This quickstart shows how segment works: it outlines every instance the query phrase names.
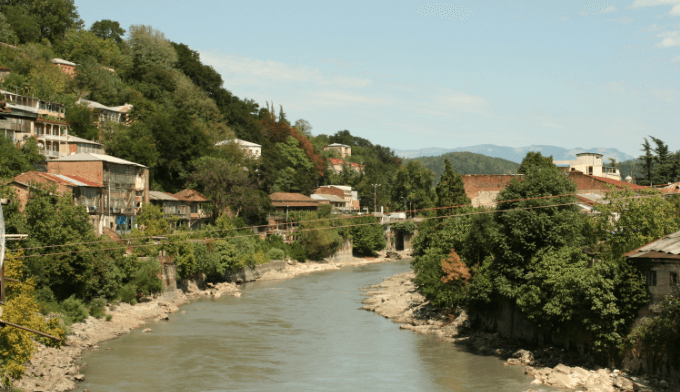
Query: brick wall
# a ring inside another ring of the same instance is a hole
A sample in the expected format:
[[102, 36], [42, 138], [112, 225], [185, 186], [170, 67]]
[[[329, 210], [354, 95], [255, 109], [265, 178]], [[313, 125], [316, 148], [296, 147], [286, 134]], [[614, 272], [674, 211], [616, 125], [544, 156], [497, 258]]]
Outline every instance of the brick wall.
[[79, 176], [98, 184], [103, 184], [103, 162], [99, 161], [89, 161], [63, 162], [56, 161], [52, 162], [48, 162], [48, 172], [56, 174], [73, 175]]
[[498, 193], [506, 187], [508, 183], [519, 176], [514, 175], [463, 175], [462, 178], [467, 196], [471, 199], [473, 206], [477, 207], [481, 205], [488, 205], [488, 203], [494, 203]]
[[614, 184], [606, 182], [597, 177], [595, 177], [578, 172], [569, 172], [568, 177], [571, 181], [575, 182], [577, 187], [577, 193], [592, 193], [603, 194], [610, 190], [630, 188], [634, 189], [643, 187], [641, 187], [623, 182], [619, 184]]

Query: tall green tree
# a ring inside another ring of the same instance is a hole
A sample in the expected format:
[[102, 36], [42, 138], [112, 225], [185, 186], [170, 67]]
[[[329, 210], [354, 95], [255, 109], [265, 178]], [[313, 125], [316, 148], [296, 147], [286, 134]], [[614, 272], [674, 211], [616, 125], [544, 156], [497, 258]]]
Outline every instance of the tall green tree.
[[424, 167], [420, 162], [411, 160], [405, 165], [400, 167], [394, 175], [392, 193], [392, 204], [398, 206], [408, 204], [409, 209], [418, 210], [429, 208], [433, 206], [433, 193], [431, 188], [434, 177], [434, 173], [430, 170]]
[[[444, 172], [435, 187], [435, 192], [437, 196], [436, 206], [439, 207], [454, 206], [469, 205], [471, 202], [465, 191], [464, 182], [463, 184], [462, 176], [454, 171], [448, 159], [446, 159]], [[436, 211], [438, 215], [449, 215], [454, 209], [440, 209]]]
[[0, 5], [0, 11], [8, 16], [9, 23], [17, 34], [21, 43], [36, 42], [46, 38], [53, 44], [63, 37], [66, 31], [73, 28], [79, 28], [83, 25], [73, 0], [1, 0]]
[[545, 157], [539, 152], [533, 152], [529, 151], [523, 159], [518, 170], [518, 174], [527, 174], [531, 167], [554, 167], [553, 160], [552, 156]]
[[94, 22], [90, 28], [90, 31], [100, 38], [106, 40], [112, 40], [120, 45], [123, 41], [123, 37], [126, 31], [120, 26], [119, 22], [107, 19], [104, 19]]

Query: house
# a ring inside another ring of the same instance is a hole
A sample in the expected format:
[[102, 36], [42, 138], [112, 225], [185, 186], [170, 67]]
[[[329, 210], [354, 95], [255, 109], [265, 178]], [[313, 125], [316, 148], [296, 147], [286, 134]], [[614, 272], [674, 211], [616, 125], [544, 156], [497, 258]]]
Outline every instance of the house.
[[351, 147], [347, 145], [336, 143], [334, 143], [324, 147], [324, 151], [329, 151], [337, 153], [341, 158], [345, 158], [346, 157], [351, 156]]
[[346, 166], [351, 170], [352, 170], [358, 173], [363, 173], [365, 169], [365, 165], [361, 165], [353, 162], [347, 162], [341, 159], [333, 158], [329, 158], [329, 161], [332, 171], [337, 174], [341, 173]]
[[333, 209], [343, 209], [346, 203], [343, 197], [331, 194], [313, 194], [309, 196], [314, 200], [318, 200], [322, 204], [330, 204]]
[[325, 194], [334, 195], [339, 197], [343, 199], [345, 203], [343, 207], [337, 207], [340, 211], [347, 212], [358, 211], [360, 208], [360, 202], [357, 191], [353, 191], [351, 186], [330, 185], [317, 188], [314, 192], [316, 194]]
[[18, 197], [20, 204], [19, 208], [23, 211], [28, 201], [32, 187], [33, 188], [38, 184], [51, 185], [55, 187], [55, 191], [62, 195], [70, 195], [73, 199], [74, 205], [85, 207], [89, 215], [91, 222], [95, 228], [99, 221], [104, 209], [103, 200], [104, 193], [103, 186], [78, 176], [47, 173], [35, 171], [31, 171], [15, 176], [11, 185], [14, 189]]
[[86, 153], [105, 154], [105, 149], [103, 144], [92, 141], [74, 136], [68, 135], [66, 137], [66, 155], [71, 155], [81, 153]]
[[97, 115], [97, 124], [100, 128], [107, 123], [128, 123], [127, 115], [129, 111], [133, 109], [133, 106], [129, 104], [113, 107], [108, 107], [100, 103], [81, 98], [75, 103], [77, 104], [86, 106]]
[[553, 163], [564, 168], [565, 171], [570, 172], [580, 172], [587, 175], [606, 178], [620, 181], [622, 179], [618, 168], [603, 166], [603, 154], [585, 152], [583, 153], [575, 154], [577, 158], [576, 160], [554, 160]]
[[178, 220], [172, 224], [176, 227], [183, 226], [188, 226], [190, 221], [190, 206], [181, 199], [179, 199], [172, 194], [167, 192], [153, 191], [149, 191], [149, 195], [150, 203], [159, 207], [163, 210], [165, 218], [174, 218]]
[[88, 153], [78, 153], [62, 157], [47, 162], [47, 172], [51, 174], [58, 174], [80, 178], [103, 188], [103, 202], [99, 219], [95, 223], [96, 232], [101, 235], [104, 228], [115, 229], [123, 231], [131, 229], [134, 225], [135, 216], [139, 213], [142, 203], [149, 203], [149, 171], [146, 166], [104, 154]]
[[647, 244], [623, 255], [640, 267], [644, 272], [646, 284], [650, 295], [652, 305], [660, 303], [666, 296], [677, 292], [677, 288], [680, 283], [680, 231], [677, 231]]
[[255, 159], [259, 159], [261, 155], [261, 145], [251, 142], [239, 139], [235, 139], [231, 140], [227, 140], [215, 143], [215, 146], [219, 146], [226, 145], [232, 143], [236, 144], [240, 149], [246, 153], [246, 155], [251, 157]]
[[195, 190], [189, 189], [185, 189], [174, 194], [174, 197], [184, 201], [189, 207], [190, 211], [189, 228], [194, 229], [200, 229], [204, 222], [211, 217], [211, 210], [209, 202], [209, 199], [202, 194]]
[[295, 193], [275, 192], [270, 195], [271, 204], [274, 209], [273, 213], [269, 215], [267, 232], [282, 234], [290, 231], [289, 220], [289, 213], [295, 211], [316, 211], [321, 203], [317, 200], [299, 193]]
[[58, 58], [54, 58], [50, 60], [54, 64], [64, 73], [68, 75], [71, 79], [75, 76], [77, 64], [63, 59]]
[[0, 67], [0, 82], [4, 81], [5, 76], [8, 76], [11, 72], [12, 71], [8, 68], [4, 67]]

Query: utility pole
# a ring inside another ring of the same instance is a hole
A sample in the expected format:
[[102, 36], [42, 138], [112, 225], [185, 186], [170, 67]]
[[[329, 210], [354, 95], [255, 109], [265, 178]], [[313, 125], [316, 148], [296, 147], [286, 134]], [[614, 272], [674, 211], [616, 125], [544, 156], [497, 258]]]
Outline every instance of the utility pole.
[[381, 186], [381, 184], [372, 184], [372, 185], [374, 188], [374, 213], [377, 213], [377, 187]]

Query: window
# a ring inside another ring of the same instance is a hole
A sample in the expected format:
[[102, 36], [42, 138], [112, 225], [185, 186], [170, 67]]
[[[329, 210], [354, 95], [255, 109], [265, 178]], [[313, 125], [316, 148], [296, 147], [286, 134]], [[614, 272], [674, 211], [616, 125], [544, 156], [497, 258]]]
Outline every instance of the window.
[[656, 271], [648, 271], [645, 273], [645, 277], [647, 286], [656, 286], [657, 280], [657, 275]]
[[678, 286], [678, 274], [674, 273], [675, 272], [670, 272], [670, 286], [675, 287], [673, 286]]

